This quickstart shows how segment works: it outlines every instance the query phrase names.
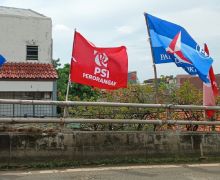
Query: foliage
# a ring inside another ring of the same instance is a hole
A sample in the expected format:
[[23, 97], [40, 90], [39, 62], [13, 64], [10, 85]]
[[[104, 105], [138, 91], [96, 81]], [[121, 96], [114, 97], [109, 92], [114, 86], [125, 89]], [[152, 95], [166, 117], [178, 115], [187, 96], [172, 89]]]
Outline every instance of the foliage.
[[[113, 91], [95, 89], [91, 87], [75, 83], [72, 83], [69, 89], [69, 93], [68, 100], [75, 101], [94, 101], [111, 102], [134, 103], [141, 103], [150, 104], [155, 103], [154, 98], [155, 94], [154, 90], [154, 86], [149, 84], [128, 84], [128, 87], [126, 88]], [[157, 109], [159, 110], [142, 108], [114, 107], [103, 107], [99, 106], [93, 107], [90, 106], [86, 107], [72, 107], [68, 109], [69, 116], [73, 117], [82, 118], [82, 117], [87, 118], [116, 119], [155, 119], [156, 117], [162, 119], [166, 119], [167, 115], [164, 109]], [[167, 82], [174, 77], [161, 76], [158, 86], [158, 95], [159, 103], [164, 104], [189, 104], [202, 105], [202, 93], [198, 90], [187, 80], [182, 86], [178, 88], [174, 82], [173, 83]], [[70, 65], [66, 63], [63, 67], [59, 67], [59, 59], [54, 62], [58, 72], [59, 77], [57, 85], [58, 93], [58, 100], [65, 100], [69, 75]], [[143, 126], [141, 125], [126, 125], [121, 124], [117, 125], [107, 124], [80, 124], [86, 129], [93, 129], [98, 130], [109, 129], [109, 130], [116, 129], [126, 130], [133, 129], [144, 129], [151, 130], [156, 127], [148, 125]], [[182, 111], [182, 113], [178, 112], [172, 113], [172, 119], [181, 119], [200, 120], [203, 116], [202, 112], [186, 111]], [[167, 129], [168, 127], [164, 127]]]
[[158, 90], [158, 99], [160, 104], [173, 103], [174, 103], [175, 91], [176, 93], [177, 88], [176, 83], [175, 85], [174, 81], [170, 83], [169, 80], [173, 80], [173, 77], [171, 76], [161, 76], [159, 83]]
[[56, 59], [53, 59], [52, 62], [53, 65], [55, 69], [56, 69], [61, 66], [60, 59], [60, 58]]
[[[68, 100], [72, 100], [71, 101], [75, 100], [79, 100], [96, 101], [99, 96], [99, 91], [91, 87], [84, 85], [83, 85], [76, 83], [72, 83], [69, 88], [69, 93]], [[58, 100], [65, 100], [67, 90], [67, 86], [69, 77], [70, 66], [69, 64], [65, 64], [64, 67], [60, 68], [57, 69], [59, 78], [57, 82]]]
[[[100, 90], [99, 92], [99, 96], [98, 101], [107, 102], [114, 102], [135, 103], [152, 103], [152, 88], [149, 86], [143, 85], [145, 86], [139, 85], [130, 85], [125, 89], [121, 89], [113, 91], [105, 90]], [[109, 118], [124, 119], [135, 118], [139, 115], [142, 119], [147, 110], [143, 108], [137, 108], [119, 107], [121, 108], [115, 107], [92, 107], [88, 106], [90, 107], [84, 107], [72, 108], [70, 111], [71, 114], [78, 117], [82, 116], [92, 118]]]
[[124, 89], [120, 89], [115, 91], [107, 91], [103, 94], [103, 98], [107, 101], [114, 102], [135, 103], [152, 103], [153, 101], [153, 89], [151, 86], [147, 85], [132, 84], [128, 84], [128, 87]]
[[182, 86], [176, 90], [175, 94], [173, 94], [173, 101], [174, 103], [182, 105], [187, 104], [201, 105], [202, 103], [202, 95], [201, 91], [200, 91], [193, 86], [189, 81], [185, 81]]

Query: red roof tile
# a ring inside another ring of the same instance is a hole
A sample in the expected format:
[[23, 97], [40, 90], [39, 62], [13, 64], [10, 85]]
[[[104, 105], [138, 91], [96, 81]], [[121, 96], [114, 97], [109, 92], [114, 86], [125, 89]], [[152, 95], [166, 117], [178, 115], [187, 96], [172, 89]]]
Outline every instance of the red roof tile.
[[58, 77], [58, 75], [55, 69], [52, 64], [40, 63], [28, 63], [22, 62], [18, 63], [14, 62], [6, 62], [0, 69], [0, 79], [57, 79]]

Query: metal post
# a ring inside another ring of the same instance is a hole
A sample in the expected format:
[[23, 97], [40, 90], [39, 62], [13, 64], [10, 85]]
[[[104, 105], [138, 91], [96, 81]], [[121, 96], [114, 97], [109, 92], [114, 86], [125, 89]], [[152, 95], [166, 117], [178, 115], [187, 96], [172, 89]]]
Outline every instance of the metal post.
[[[154, 73], [155, 87], [155, 102], [156, 104], [159, 103], [158, 98], [158, 86], [157, 71], [156, 66], [153, 55], [152, 43], [150, 35], [149, 26], [147, 19], [146, 17], [145, 19], [147, 27], [147, 30], [149, 38], [150, 45], [151, 51], [152, 60]], [[145, 13], [143, 14], [147, 16], [147, 13]]]
[[[76, 32], [76, 28], [75, 27], [74, 32], [73, 45], [72, 49], [72, 53], [70, 66], [69, 73], [68, 81], [67, 88], [65, 101], [68, 101], [69, 89], [70, 85], [71, 81], [70, 83], [71, 79], [70, 81], [71, 77], [71, 67], [73, 55], [74, 45], [75, 36]], [[65, 105], [64, 112], [64, 113], [63, 117], [67, 117], [68, 113], [68, 109]]]
[[[67, 86], [66, 96], [65, 100], [67, 103], [68, 99], [69, 92], [70, 82], [70, 74], [69, 74]], [[68, 108], [66, 105], [64, 108], [64, 112], [63, 117], [67, 117], [68, 113]]]

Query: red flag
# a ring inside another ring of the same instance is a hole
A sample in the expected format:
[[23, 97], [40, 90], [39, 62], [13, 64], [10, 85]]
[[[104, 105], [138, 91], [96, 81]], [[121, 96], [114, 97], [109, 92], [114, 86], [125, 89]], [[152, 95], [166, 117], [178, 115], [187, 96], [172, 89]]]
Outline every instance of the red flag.
[[[218, 95], [218, 89], [217, 85], [216, 80], [212, 66], [211, 67], [209, 71], [209, 77], [210, 83], [203, 83], [203, 105], [208, 106], [215, 106], [216, 104], [215, 105], [216, 98]], [[207, 117], [210, 118], [214, 115], [215, 111], [213, 110], [206, 110]], [[204, 50], [207, 54], [208, 56], [209, 54], [209, 50], [207, 45], [205, 43], [204, 45]]]
[[72, 55], [70, 76], [71, 82], [75, 82], [103, 89], [112, 89], [125, 88], [127, 87], [128, 65], [128, 59], [126, 50], [125, 46], [109, 48], [102, 48], [96, 47], [91, 43], [84, 38], [80, 33], [76, 32], [75, 31], [73, 48]]

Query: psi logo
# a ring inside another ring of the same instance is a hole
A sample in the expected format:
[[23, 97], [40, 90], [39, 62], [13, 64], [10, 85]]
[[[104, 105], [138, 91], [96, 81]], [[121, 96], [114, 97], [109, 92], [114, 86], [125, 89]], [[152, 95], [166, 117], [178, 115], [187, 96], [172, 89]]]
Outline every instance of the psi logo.
[[96, 64], [96, 66], [94, 72], [95, 75], [99, 75], [104, 78], [109, 78], [109, 70], [107, 68], [108, 64], [108, 60], [109, 60], [106, 54], [105, 53], [101, 53], [97, 51], [94, 51], [95, 58], [94, 60]]

